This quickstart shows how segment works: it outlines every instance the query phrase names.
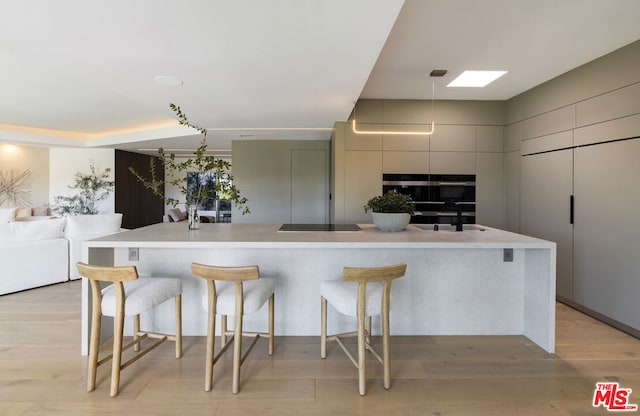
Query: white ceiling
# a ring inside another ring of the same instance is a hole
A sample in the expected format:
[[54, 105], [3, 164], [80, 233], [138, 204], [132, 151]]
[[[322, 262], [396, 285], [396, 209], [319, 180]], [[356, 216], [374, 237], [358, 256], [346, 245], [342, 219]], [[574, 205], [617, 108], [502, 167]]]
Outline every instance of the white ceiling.
[[[347, 119], [357, 98], [432, 99], [432, 81], [436, 83], [436, 99], [504, 100], [640, 38], [640, 0], [325, 0], [184, 0], [180, 1], [154, 0], [41, 0], [19, 1], [0, 0], [0, 141], [46, 145], [105, 146], [125, 149], [196, 146], [200, 138], [178, 125], [167, 104], [177, 102], [193, 123], [212, 129], [208, 135], [210, 148], [228, 148], [232, 139], [329, 138], [333, 122]], [[446, 83], [465, 69], [508, 70], [508, 74], [484, 89], [445, 88]], [[166, 74], [184, 80], [183, 86], [172, 87], [155, 83], [153, 77]], [[427, 75], [433, 69], [448, 69], [446, 77], [432, 80]]]

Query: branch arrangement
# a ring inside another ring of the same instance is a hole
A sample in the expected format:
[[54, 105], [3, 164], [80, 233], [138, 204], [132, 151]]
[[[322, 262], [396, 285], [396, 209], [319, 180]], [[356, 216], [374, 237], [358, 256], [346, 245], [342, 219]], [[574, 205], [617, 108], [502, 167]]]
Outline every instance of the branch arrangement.
[[[231, 163], [226, 160], [206, 155], [207, 146], [206, 139], [207, 129], [196, 125], [189, 122], [187, 117], [176, 104], [171, 103], [169, 106], [177, 116], [179, 124], [195, 129], [203, 135], [200, 145], [194, 152], [194, 157], [184, 160], [177, 160], [174, 153], [167, 154], [162, 147], [158, 149], [161, 169], [171, 178], [167, 182], [163, 175], [159, 174], [154, 157], [149, 161], [149, 177], [143, 176], [132, 167], [128, 169], [144, 187], [152, 191], [154, 195], [166, 199], [166, 203], [174, 207], [181, 203], [199, 205], [206, 201], [215, 199], [233, 202], [243, 215], [250, 212], [247, 204], [248, 200], [240, 195], [240, 191], [235, 187], [231, 173]], [[216, 178], [214, 187], [208, 187], [204, 181], [200, 181], [195, 189], [188, 189], [186, 175], [187, 171], [201, 173], [214, 172]], [[169, 197], [165, 197], [165, 188], [167, 184], [177, 187], [185, 197], [184, 201]]]

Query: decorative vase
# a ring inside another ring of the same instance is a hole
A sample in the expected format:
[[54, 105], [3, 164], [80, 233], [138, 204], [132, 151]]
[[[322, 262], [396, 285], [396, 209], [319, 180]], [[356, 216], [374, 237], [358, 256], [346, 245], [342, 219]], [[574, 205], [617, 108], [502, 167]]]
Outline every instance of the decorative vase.
[[395, 232], [404, 230], [410, 222], [411, 215], [407, 213], [388, 213], [372, 212], [373, 221], [377, 229], [384, 231], [388, 231]]
[[198, 212], [198, 206], [196, 205], [189, 205], [188, 208], [188, 229], [191, 230], [195, 230], [199, 229], [200, 221], [199, 215]]

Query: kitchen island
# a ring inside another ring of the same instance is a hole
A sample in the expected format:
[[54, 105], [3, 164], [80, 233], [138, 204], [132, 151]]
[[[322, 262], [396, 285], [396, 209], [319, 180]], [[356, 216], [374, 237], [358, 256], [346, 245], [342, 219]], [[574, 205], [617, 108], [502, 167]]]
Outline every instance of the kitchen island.
[[[189, 231], [184, 223], [163, 223], [123, 232], [85, 242], [85, 261], [105, 265], [135, 265], [141, 275], [179, 277], [183, 282], [183, 334], [205, 336], [207, 318], [202, 306], [202, 296], [206, 290], [205, 281], [191, 275], [190, 262], [230, 266], [258, 264], [262, 276], [276, 278], [275, 325], [276, 335], [320, 335], [320, 281], [340, 278], [343, 266], [367, 267], [403, 263], [408, 264], [406, 276], [394, 282], [392, 292], [391, 335], [523, 335], [551, 354], [555, 350], [555, 288], [556, 250], [555, 243], [479, 225], [466, 225], [463, 232], [455, 232], [445, 225], [435, 232], [431, 226], [411, 225], [404, 231], [395, 233], [378, 231], [372, 224], [360, 224], [358, 231], [279, 231], [280, 224], [201, 224], [199, 230]], [[142, 318], [142, 323], [158, 331], [173, 332], [173, 304], [166, 303]], [[91, 299], [87, 282], [83, 278], [82, 353], [87, 354]], [[341, 315], [329, 308], [329, 333], [355, 329], [355, 319]], [[244, 318], [245, 327], [250, 331], [265, 331], [267, 315], [261, 311]], [[374, 317], [374, 336], [377, 322]]]

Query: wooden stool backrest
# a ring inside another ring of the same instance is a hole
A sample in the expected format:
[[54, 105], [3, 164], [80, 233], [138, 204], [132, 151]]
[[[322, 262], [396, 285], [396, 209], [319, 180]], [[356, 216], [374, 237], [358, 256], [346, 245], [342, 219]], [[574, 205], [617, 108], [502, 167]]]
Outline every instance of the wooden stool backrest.
[[343, 280], [363, 283], [382, 281], [389, 283], [393, 280], [401, 277], [405, 275], [407, 264], [396, 264], [396, 265], [366, 268], [346, 267], [343, 270]]
[[249, 266], [231, 267], [207, 265], [196, 263], [192, 263], [191, 268], [193, 275], [206, 279], [211, 280], [238, 281], [251, 280], [255, 280], [259, 278], [259, 270], [258, 266]]
[[366, 285], [370, 282], [384, 282], [381, 306], [381, 313], [383, 316], [388, 315], [390, 300], [390, 290], [392, 281], [405, 275], [407, 264], [396, 264], [396, 265], [377, 267], [366, 268], [346, 267], [343, 270], [343, 280], [358, 283], [357, 314], [359, 321], [363, 321], [365, 317], [366, 303]]
[[81, 262], [77, 262], [76, 266], [80, 275], [88, 279], [91, 287], [92, 295], [92, 320], [96, 320], [102, 313], [102, 290], [100, 286], [101, 281], [113, 283], [116, 295], [116, 315], [124, 317], [125, 295], [123, 281], [132, 281], [138, 279], [138, 274], [135, 266], [129, 266], [113, 267], [89, 265]]
[[86, 264], [79, 261], [76, 265], [81, 276], [93, 281], [99, 281], [118, 282], [136, 280], [138, 277], [137, 271], [135, 266], [112, 267], [98, 266]]
[[208, 303], [214, 316], [216, 312], [217, 296], [215, 280], [232, 281], [235, 286], [235, 310], [236, 316], [242, 316], [244, 312], [244, 302], [242, 281], [255, 280], [259, 278], [259, 266], [249, 266], [231, 267], [207, 265], [196, 263], [192, 263], [191, 268], [193, 275], [207, 280], [208, 296]]

